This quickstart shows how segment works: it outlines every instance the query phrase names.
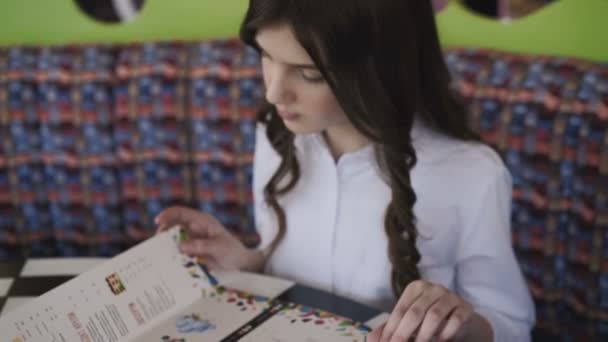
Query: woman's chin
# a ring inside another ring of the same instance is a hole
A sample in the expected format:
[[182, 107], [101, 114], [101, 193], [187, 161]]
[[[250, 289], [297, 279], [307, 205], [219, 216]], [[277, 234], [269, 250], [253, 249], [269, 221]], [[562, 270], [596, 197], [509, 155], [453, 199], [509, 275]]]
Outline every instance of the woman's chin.
[[285, 125], [292, 133], [297, 134], [310, 134], [320, 132], [321, 130], [315, 127], [313, 127], [309, 126], [302, 122], [297, 122], [300, 120], [285, 120], [283, 121]]

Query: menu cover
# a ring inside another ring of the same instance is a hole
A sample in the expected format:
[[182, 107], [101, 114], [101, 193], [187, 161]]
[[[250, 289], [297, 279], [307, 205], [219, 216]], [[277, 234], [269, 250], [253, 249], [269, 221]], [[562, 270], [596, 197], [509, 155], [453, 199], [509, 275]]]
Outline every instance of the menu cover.
[[12, 311], [0, 316], [0, 335], [12, 342], [59, 341], [103, 342], [143, 341], [174, 342], [209, 341], [298, 341], [306, 342], [325, 341], [365, 341], [369, 328], [357, 322], [320, 310], [292, 303], [283, 303], [270, 298], [244, 292], [226, 287], [196, 259], [179, 253], [178, 242], [184, 238], [179, 228], [174, 228], [151, 238]]

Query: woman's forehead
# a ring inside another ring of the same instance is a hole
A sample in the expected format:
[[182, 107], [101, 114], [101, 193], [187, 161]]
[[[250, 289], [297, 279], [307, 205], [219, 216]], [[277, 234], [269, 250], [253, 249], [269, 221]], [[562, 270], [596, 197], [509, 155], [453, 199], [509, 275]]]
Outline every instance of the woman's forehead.
[[276, 25], [267, 26], [259, 29], [256, 35], [256, 41], [259, 47], [274, 60], [287, 64], [298, 65], [309, 65], [313, 64], [312, 59], [296, 38], [290, 26], [286, 24], [274, 24]]

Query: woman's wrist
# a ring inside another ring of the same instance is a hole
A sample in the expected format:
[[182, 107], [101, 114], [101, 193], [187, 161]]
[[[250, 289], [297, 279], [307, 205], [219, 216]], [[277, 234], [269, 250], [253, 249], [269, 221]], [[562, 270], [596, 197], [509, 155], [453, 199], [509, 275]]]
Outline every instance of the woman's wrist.
[[259, 250], [251, 249], [247, 249], [243, 257], [243, 264], [241, 268], [242, 271], [258, 273], [262, 273], [264, 268], [265, 262], [265, 256], [263, 252]]

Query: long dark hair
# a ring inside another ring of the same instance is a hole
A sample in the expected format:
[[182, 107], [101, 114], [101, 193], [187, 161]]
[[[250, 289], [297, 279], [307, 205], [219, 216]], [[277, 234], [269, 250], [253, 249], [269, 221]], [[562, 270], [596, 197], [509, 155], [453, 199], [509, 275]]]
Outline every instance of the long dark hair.
[[[385, 215], [385, 230], [389, 240], [388, 252], [392, 267], [392, 288], [397, 297], [411, 281], [421, 278], [417, 266], [420, 256], [416, 246], [417, 233], [413, 211], [416, 195], [411, 185], [410, 172], [417, 161], [410, 134], [415, 116], [432, 128], [454, 138], [465, 140], [477, 140], [476, 135], [468, 128], [466, 113], [449, 88], [450, 77], [440, 47], [431, 2], [426, 0], [251, 0], [239, 35], [245, 43], [259, 50], [255, 38], [258, 30], [269, 25], [286, 23], [293, 29], [294, 35], [310, 56], [328, 83], [351, 123], [374, 144], [377, 160], [391, 189], [392, 198]], [[264, 190], [265, 200], [274, 210], [278, 219], [279, 233], [271, 246], [272, 251], [283, 237], [286, 229], [285, 213], [276, 199], [294, 188], [300, 176], [300, 169], [295, 155], [294, 134], [286, 128], [272, 105], [267, 104], [259, 111], [258, 120], [266, 125], [268, 139], [283, 160]]]

